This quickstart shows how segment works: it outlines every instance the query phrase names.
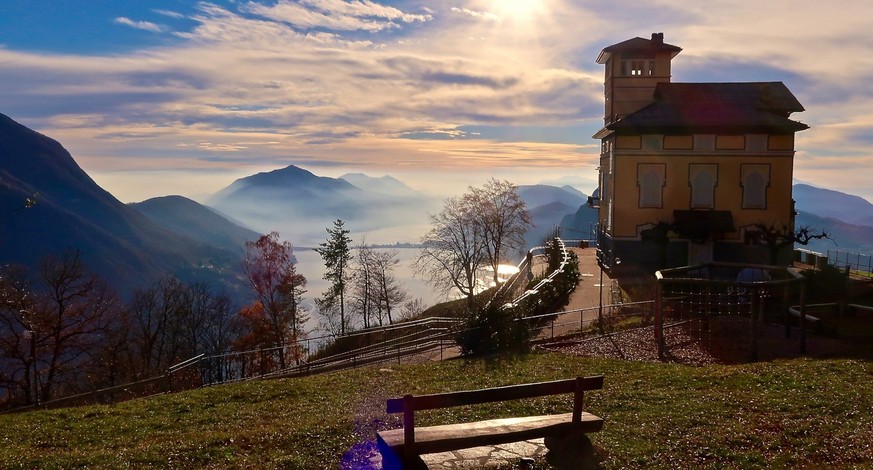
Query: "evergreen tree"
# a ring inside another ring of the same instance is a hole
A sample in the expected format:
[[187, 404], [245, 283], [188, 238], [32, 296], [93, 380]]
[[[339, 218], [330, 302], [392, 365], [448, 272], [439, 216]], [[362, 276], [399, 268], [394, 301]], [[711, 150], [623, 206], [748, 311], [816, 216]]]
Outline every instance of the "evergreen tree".
[[331, 286], [324, 293], [319, 303], [320, 310], [327, 311], [339, 311], [340, 319], [340, 334], [344, 336], [346, 327], [345, 300], [346, 282], [349, 276], [350, 246], [351, 240], [347, 235], [351, 232], [344, 228], [344, 222], [337, 218], [333, 228], [327, 228], [328, 236], [326, 242], [320, 244], [315, 250], [324, 260], [326, 270], [323, 279], [331, 282]]

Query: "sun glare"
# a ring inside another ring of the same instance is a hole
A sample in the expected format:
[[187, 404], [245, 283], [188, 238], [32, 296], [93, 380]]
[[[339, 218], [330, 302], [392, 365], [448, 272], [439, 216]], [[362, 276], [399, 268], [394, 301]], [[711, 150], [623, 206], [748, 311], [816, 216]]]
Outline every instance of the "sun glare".
[[493, 9], [502, 19], [521, 20], [528, 19], [540, 11], [543, 5], [544, 0], [494, 0], [493, 5]]

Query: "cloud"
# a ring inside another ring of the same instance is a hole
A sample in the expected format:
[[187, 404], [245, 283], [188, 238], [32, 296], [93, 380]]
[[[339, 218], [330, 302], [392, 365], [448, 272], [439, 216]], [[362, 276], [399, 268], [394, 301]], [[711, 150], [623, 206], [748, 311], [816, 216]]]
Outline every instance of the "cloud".
[[115, 24], [120, 24], [132, 27], [132, 28], [158, 33], [166, 32], [167, 28], [166, 27], [158, 24], [146, 21], [135, 21], [130, 19], [126, 17], [118, 17], [114, 19]]
[[469, 9], [465, 8], [452, 7], [451, 11], [456, 13], [460, 13], [466, 16], [476, 18], [481, 18], [486, 20], [495, 21], [500, 21], [500, 17], [498, 15], [488, 12], [482, 12]]
[[170, 17], [172, 18], [179, 19], [186, 18], [184, 17], [186, 16], [181, 13], [169, 10], [159, 9], [155, 9], [151, 11], [153, 11], [164, 16]]
[[[428, 10], [410, 2], [315, 0], [200, 3], [185, 15], [192, 23], [172, 32], [173, 42], [114, 55], [38, 54], [0, 48], [0, 99], [5, 113], [59, 140], [94, 170], [117, 171], [140, 161], [144, 167], [172, 167], [180, 162], [238, 169], [246, 160], [261, 168], [269, 161], [284, 162], [287, 155], [301, 155], [362, 169], [536, 168], [575, 168], [596, 161], [598, 148], [590, 137], [603, 123], [603, 69], [593, 61], [602, 47], [633, 37], [664, 30], [666, 41], [684, 48], [672, 64], [676, 81], [734, 81], [783, 80], [808, 110], [793, 117], [813, 126], [798, 136], [797, 169], [809, 181], [811, 173], [829, 165], [828, 175], [846, 171], [846, 164], [868, 165], [873, 93], [862, 79], [873, 75], [873, 62], [865, 58], [873, 44], [863, 23], [873, 12], [865, 3], [847, 0], [845, 19], [825, 21], [834, 9], [809, 2], [802, 7], [776, 0], [775, 7], [720, 1], [698, 6], [672, 0], [633, 9], [603, 8], [607, 0], [583, 1], [543, 0], [538, 15], [507, 21], [486, 21], [492, 0], [468, 0], [452, 6], [430, 1]], [[118, 24], [164, 27], [119, 16]], [[163, 10], [155, 12], [174, 19], [182, 15]]]
[[424, 22], [432, 19], [431, 14], [416, 14], [406, 13], [396, 8], [379, 4], [368, 0], [301, 0], [297, 1], [281, 0], [271, 6], [255, 2], [249, 2], [244, 5], [242, 11], [263, 17], [275, 21], [283, 22], [304, 30], [323, 28], [339, 31], [352, 31], [359, 30], [373, 32], [399, 27], [401, 23]]

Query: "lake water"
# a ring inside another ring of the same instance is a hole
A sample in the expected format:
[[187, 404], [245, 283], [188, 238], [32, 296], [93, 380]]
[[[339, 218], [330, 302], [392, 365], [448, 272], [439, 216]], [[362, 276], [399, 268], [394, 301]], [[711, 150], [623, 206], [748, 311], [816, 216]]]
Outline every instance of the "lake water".
[[[453, 299], [460, 295], [456, 291], [448, 296], [434, 290], [431, 283], [415, 275], [412, 264], [421, 252], [419, 248], [391, 248], [389, 249], [377, 249], [377, 251], [396, 251], [399, 262], [395, 267], [394, 271], [395, 277], [408, 293], [410, 300], [417, 298], [421, 300], [425, 308], [450, 300], [449, 296]], [[306, 292], [304, 296], [304, 303], [307, 307], [310, 314], [310, 318], [305, 327], [308, 332], [313, 332], [318, 326], [318, 318], [313, 304], [315, 299], [319, 298], [329, 286], [329, 282], [322, 278], [325, 270], [323, 260], [319, 254], [312, 250], [306, 249], [295, 249], [294, 254], [298, 261], [297, 272], [304, 275], [307, 280]], [[499, 272], [501, 278], [506, 279], [517, 271], [517, 267], [513, 265], [500, 265]], [[480, 273], [483, 288], [493, 285], [491, 271], [485, 269]], [[313, 336], [319, 335], [323, 332], [315, 332]]]

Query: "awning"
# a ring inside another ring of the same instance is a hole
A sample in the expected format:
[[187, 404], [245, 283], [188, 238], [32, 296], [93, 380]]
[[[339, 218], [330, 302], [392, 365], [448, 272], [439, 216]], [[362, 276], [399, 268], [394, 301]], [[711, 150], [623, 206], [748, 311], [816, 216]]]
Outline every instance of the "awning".
[[731, 212], [729, 211], [707, 210], [674, 210], [674, 227], [681, 237], [693, 240], [706, 240], [713, 234], [721, 234], [736, 231]]

